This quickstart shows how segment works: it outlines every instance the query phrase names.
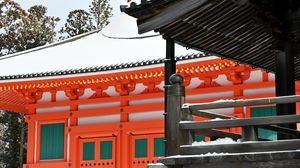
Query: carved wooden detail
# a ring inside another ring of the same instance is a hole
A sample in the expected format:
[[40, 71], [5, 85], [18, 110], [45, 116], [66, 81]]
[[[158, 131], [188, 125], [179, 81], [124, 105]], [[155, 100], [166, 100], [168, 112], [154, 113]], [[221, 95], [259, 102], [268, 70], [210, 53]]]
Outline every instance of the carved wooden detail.
[[209, 74], [211, 75], [206, 75], [199, 77], [200, 80], [204, 80], [203, 81], [198, 88], [211, 87], [220, 86], [220, 84], [219, 84], [213, 80], [216, 79], [217, 79], [219, 75], [215, 75]]
[[136, 86], [136, 83], [132, 81], [129, 82], [123, 83], [121, 83], [121, 82], [116, 85], [115, 86], [117, 92], [121, 95], [127, 95], [131, 92], [135, 90]]
[[90, 97], [88, 98], [98, 98], [102, 97], [106, 97], [110, 96], [103, 91], [105, 90], [109, 87], [107, 86], [98, 86], [90, 88], [94, 91], [94, 94]]
[[160, 81], [153, 82], [155, 81], [151, 82], [146, 82], [142, 84], [147, 87], [145, 89], [142, 93], [148, 93], [161, 92], [161, 90], [156, 86], [158, 85], [162, 82]]
[[232, 84], [242, 84], [244, 80], [246, 80], [250, 78], [251, 72], [251, 68], [247, 67], [246, 67], [243, 65], [240, 66], [243, 68], [238, 68], [233, 70], [229, 73], [226, 74], [227, 80], [231, 81], [232, 82], [234, 83]]
[[35, 103], [42, 98], [43, 92], [39, 90], [28, 90], [24, 91], [20, 91], [18, 92], [20, 96], [24, 97], [27, 102], [31, 104], [31, 103]]
[[85, 89], [81, 87], [79, 88], [73, 88], [69, 87], [65, 89], [65, 93], [67, 97], [68, 97], [72, 100], [76, 100], [76, 99], [84, 94], [84, 91]]

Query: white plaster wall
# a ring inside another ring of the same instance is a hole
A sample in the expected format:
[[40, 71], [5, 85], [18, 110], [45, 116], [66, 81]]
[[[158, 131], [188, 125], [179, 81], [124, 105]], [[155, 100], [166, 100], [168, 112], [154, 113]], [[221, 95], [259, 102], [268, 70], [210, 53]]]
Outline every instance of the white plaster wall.
[[160, 84], [156, 85], [156, 87], [163, 91], [164, 91], [164, 82], [163, 80]]
[[36, 102], [38, 103], [51, 102], [51, 92], [43, 92], [42, 98]]
[[130, 91], [130, 95], [134, 95], [142, 93], [147, 87], [142, 84], [143, 83], [138, 83], [137, 85], [136, 83], [135, 90], [131, 92]]
[[222, 74], [223, 75], [219, 75], [215, 80], [212, 80], [223, 86], [233, 85], [232, 84], [232, 82], [227, 80], [227, 79], [226, 75]]
[[161, 98], [146, 99], [139, 100], [135, 100], [129, 101], [129, 105], [134, 105], [149, 104], [162, 103], [164, 102], [164, 98], [163, 97]]
[[78, 110], [82, 110], [93, 109], [101, 108], [114, 107], [120, 107], [120, 102], [110, 102], [106, 103], [100, 103], [88, 104], [84, 104], [78, 105]]
[[192, 78], [189, 85], [185, 88], [188, 89], [194, 89], [198, 87], [203, 81], [203, 80], [198, 79], [200, 78]]
[[91, 89], [92, 88], [87, 88], [84, 90], [84, 94], [78, 98], [81, 99], [86, 99], [92, 96], [92, 95], [96, 92]]
[[70, 99], [66, 96], [64, 91], [57, 91], [56, 96], [56, 101], [65, 101]]
[[163, 111], [150, 111], [152, 112], [147, 112], [133, 113], [129, 114], [129, 121], [134, 121], [149, 120], [159, 120], [164, 118], [163, 113], [165, 112]]
[[213, 98], [218, 98], [231, 97], [235, 94], [234, 93], [233, 91], [227, 91], [225, 92], [206, 93], [203, 94], [199, 93], [201, 94], [188, 95], [186, 96], [186, 100], [197, 100]]
[[58, 106], [54, 107], [40, 108], [38, 108], [36, 109], [36, 113], [39, 114], [52, 113], [57, 112], [61, 112], [70, 111], [70, 106]]
[[119, 96], [120, 95], [116, 90], [114, 86], [109, 86], [108, 89], [104, 90], [104, 92], [110, 96]]
[[275, 74], [271, 73], [268, 73], [268, 77], [270, 81], [274, 81], [275, 79]]
[[263, 80], [263, 76], [262, 71], [258, 70], [256, 71], [252, 71], [250, 75], [250, 78], [249, 79], [244, 81], [244, 83], [249, 83], [262, 82]]
[[86, 117], [82, 117], [78, 118], [78, 125], [89, 125], [96, 124], [113, 123], [120, 122], [120, 115], [118, 114], [114, 115], [100, 116]]
[[267, 87], [269, 88], [264, 88], [250, 89], [246, 89], [244, 90], [244, 94], [245, 96], [249, 95], [264, 94], [271, 93], [275, 93], [275, 87]]

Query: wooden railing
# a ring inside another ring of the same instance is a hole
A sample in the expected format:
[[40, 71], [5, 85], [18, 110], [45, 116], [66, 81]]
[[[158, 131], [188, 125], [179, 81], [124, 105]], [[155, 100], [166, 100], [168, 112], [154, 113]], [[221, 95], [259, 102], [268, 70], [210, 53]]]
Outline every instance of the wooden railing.
[[[168, 86], [168, 103], [167, 107], [168, 111], [167, 128], [167, 155], [170, 156], [181, 154], [203, 154], [203, 152], [228, 152], [267, 151], [288, 150], [299, 149], [300, 145], [299, 140], [267, 141], [235, 144], [219, 147], [208, 146], [208, 147], [190, 146], [194, 140], [197, 134], [210, 137], [230, 137], [234, 139], [241, 139], [243, 141], [253, 141], [266, 140], [264, 139], [259, 139], [257, 129], [262, 128], [275, 131], [281, 134], [286, 134], [294, 138], [300, 138], [300, 131], [280, 126], [279, 125], [285, 124], [300, 123], [300, 115], [288, 115], [248, 118], [239, 118], [213, 113], [205, 110], [210, 109], [227, 108], [273, 104], [282, 104], [300, 102], [300, 96], [288, 96], [267, 98], [243, 100], [229, 100], [197, 104], [185, 104], [185, 89], [182, 85], [184, 79], [180, 76], [176, 74], [171, 76], [170, 81], [171, 85]], [[219, 129], [224, 128], [236, 128], [238, 127], [242, 129], [242, 133], [240, 134], [226, 132]], [[211, 120], [199, 122], [191, 120], [195, 116], [211, 119], [218, 118], [223, 120]]]

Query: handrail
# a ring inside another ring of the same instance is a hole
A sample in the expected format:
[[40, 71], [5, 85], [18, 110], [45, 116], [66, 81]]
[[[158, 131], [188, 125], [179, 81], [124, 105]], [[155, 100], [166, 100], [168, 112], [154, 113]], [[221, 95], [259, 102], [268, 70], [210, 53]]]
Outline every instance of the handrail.
[[[176, 155], [180, 154], [180, 146], [191, 144], [194, 140], [195, 134], [209, 134], [213, 137], [218, 136], [229, 136], [234, 138], [238, 138], [241, 136], [237, 134], [236, 135], [219, 130], [219, 128], [227, 128], [242, 127], [242, 132], [241, 137], [243, 141], [256, 141], [260, 140], [258, 136], [258, 128], [263, 128], [286, 134], [293, 134], [294, 137], [300, 137], [300, 132], [297, 130], [281, 127], [282, 124], [296, 123], [300, 123], [300, 115], [285, 115], [264, 117], [246, 118], [237, 118], [206, 111], [204, 110], [211, 109], [239, 107], [273, 104], [284, 104], [300, 102], [300, 95], [264, 98], [243, 100], [222, 100], [208, 103], [192, 104], [185, 104], [185, 89], [183, 85], [183, 78], [177, 74], [173, 74], [170, 78], [171, 85], [168, 85], [167, 97], [168, 96], [167, 102], [168, 120], [167, 119], [168, 130], [167, 147], [168, 155]], [[201, 122], [192, 121], [193, 115], [211, 119], [220, 118], [224, 120], [213, 120]]]
[[291, 103], [300, 102], [300, 95], [294, 95], [290, 96], [273, 97], [267, 98], [252, 99], [242, 100], [222, 100], [208, 103], [190, 104], [187, 103], [182, 106], [183, 109], [187, 109], [187, 108], [192, 111], [197, 110], [205, 110], [210, 109], [225, 108], [236, 107], [251, 106], [258, 105], [277, 104], [282, 104]]
[[208, 121], [201, 122], [193, 121], [181, 121], [180, 124], [180, 129], [188, 130], [203, 129], [225, 128], [236, 127], [254, 126], [273, 125], [282, 124], [295, 123], [299, 123], [300, 121], [300, 115], [282, 115], [280, 116], [260, 117], [253, 118], [239, 119], [228, 119], [224, 120]]
[[[269, 130], [275, 131], [280, 133], [288, 135], [292, 135], [294, 137], [300, 138], [300, 131], [288, 128], [275, 125], [263, 125], [259, 126], [256, 127], [260, 128], [263, 128]], [[217, 118], [222, 119], [240, 119], [237, 117], [229, 116], [216, 113], [207, 111], [199, 110], [194, 110], [193, 112], [192, 110], [192, 115], [205, 118], [213, 119]]]

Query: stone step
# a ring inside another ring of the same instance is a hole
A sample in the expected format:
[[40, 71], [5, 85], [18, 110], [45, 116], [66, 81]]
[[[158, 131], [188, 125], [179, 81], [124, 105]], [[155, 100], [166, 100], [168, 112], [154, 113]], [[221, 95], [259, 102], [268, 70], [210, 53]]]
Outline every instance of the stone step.
[[173, 156], [159, 159], [158, 161], [169, 168], [229, 168], [300, 168], [300, 151], [296, 150], [292, 151], [284, 151], [262, 152], [243, 153], [225, 154], [215, 154], [193, 155], [185, 155]]
[[168, 167], [161, 163], [157, 163], [155, 164], [149, 164], [148, 163], [147, 168], [166, 168]]
[[202, 145], [198, 146], [188, 145], [184, 145], [180, 147], [180, 154], [185, 155], [196, 155], [210, 153], [238, 153], [255, 152], [276, 151], [284, 151], [295, 150], [300, 149], [300, 139], [294, 139], [293, 140], [289, 140], [267, 141], [258, 141], [240, 142], [229, 144], [222, 144]]

